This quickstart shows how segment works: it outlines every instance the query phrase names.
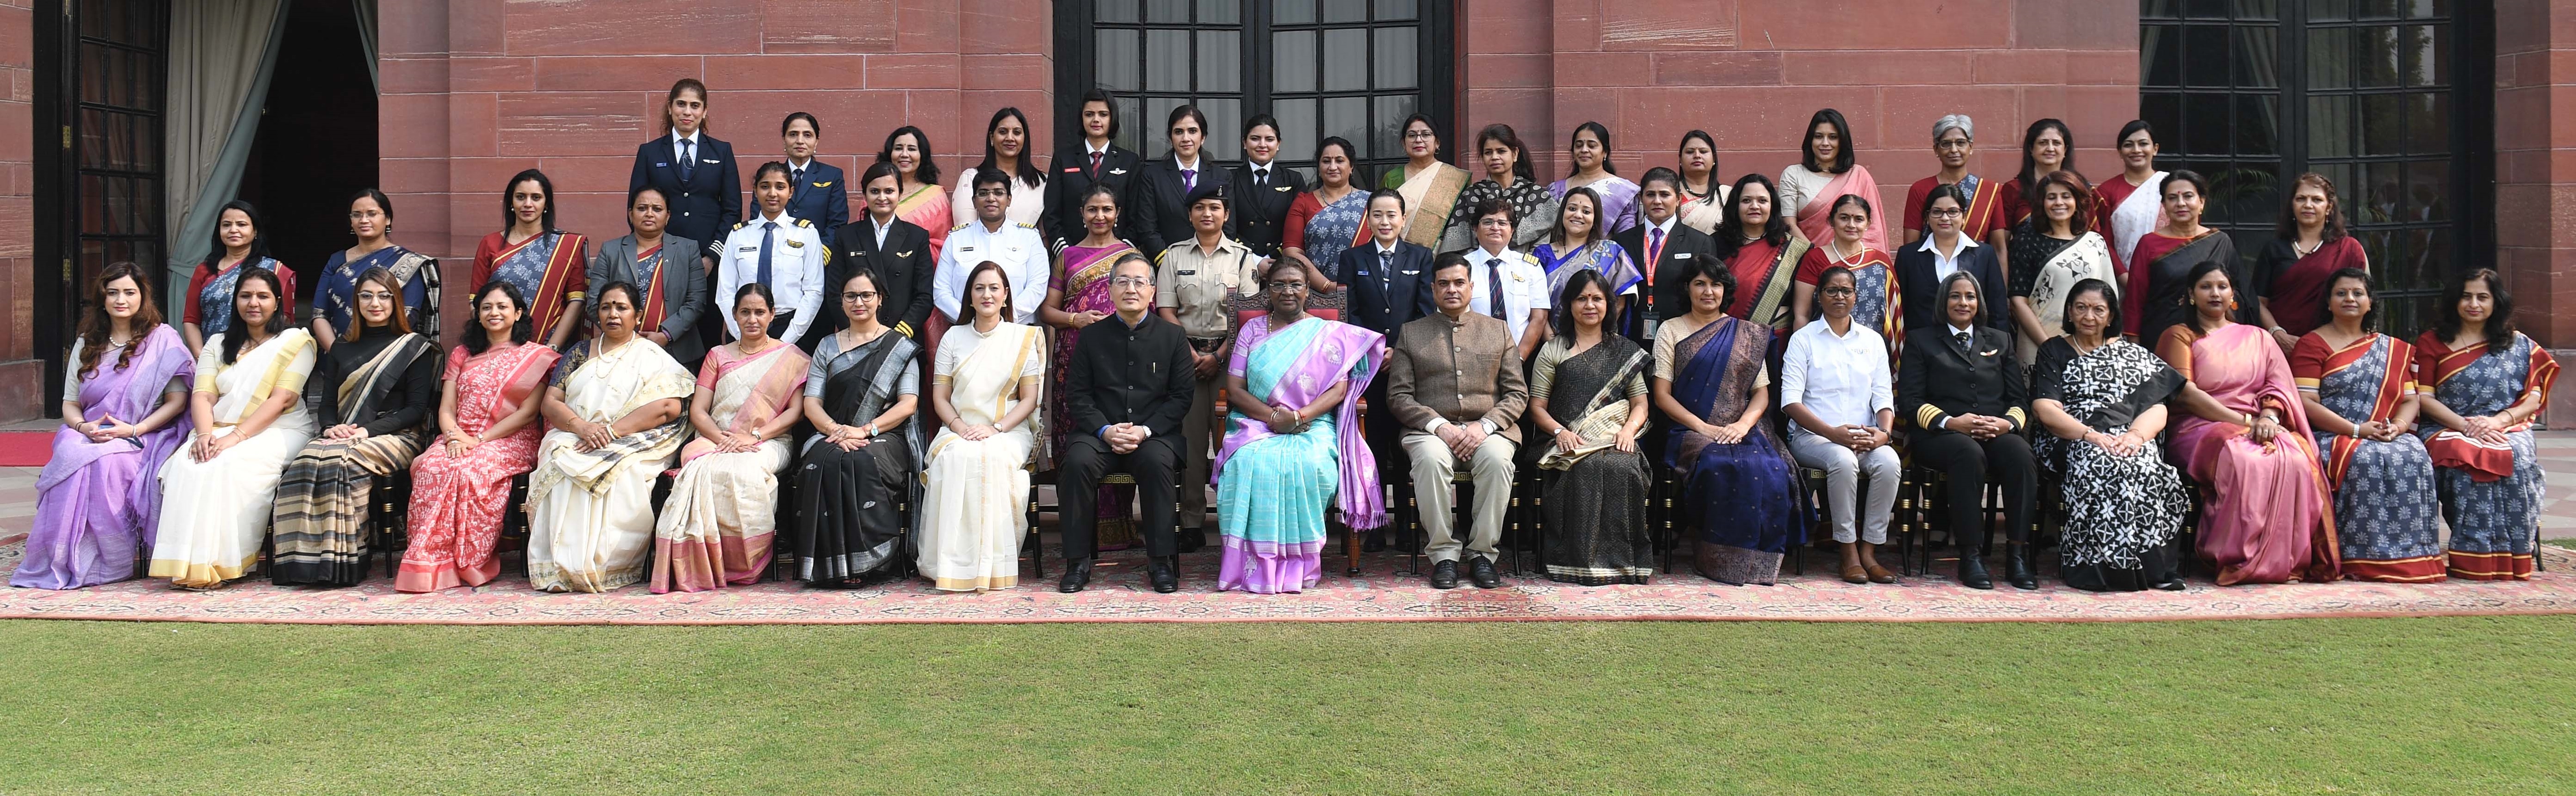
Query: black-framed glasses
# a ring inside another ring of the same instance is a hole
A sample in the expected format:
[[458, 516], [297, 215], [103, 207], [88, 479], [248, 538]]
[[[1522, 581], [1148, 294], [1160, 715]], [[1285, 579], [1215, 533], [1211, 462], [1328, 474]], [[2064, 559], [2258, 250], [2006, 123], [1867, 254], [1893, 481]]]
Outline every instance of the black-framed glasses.
[[1935, 142], [1934, 147], [1940, 150], [1965, 149], [1971, 145], [1971, 140], [1964, 138], [1959, 139], [1944, 139]]
[[1828, 296], [1840, 296], [1844, 297], [1855, 296], [1857, 292], [1855, 288], [1844, 286], [1837, 286], [1835, 287], [1827, 287], [1820, 290], [1820, 294]]
[[1937, 208], [1927, 211], [1927, 216], [1938, 218], [1954, 218], [1964, 216], [1964, 210], [1956, 207], [1950, 208]]
[[879, 297], [880, 293], [869, 291], [871, 292], [843, 292], [840, 298], [844, 301], [871, 301], [875, 300]]

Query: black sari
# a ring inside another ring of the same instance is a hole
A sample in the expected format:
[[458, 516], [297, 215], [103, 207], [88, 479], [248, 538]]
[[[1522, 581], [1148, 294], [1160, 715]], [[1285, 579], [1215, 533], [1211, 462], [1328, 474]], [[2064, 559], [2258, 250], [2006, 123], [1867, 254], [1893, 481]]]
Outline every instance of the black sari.
[[[877, 434], [867, 446], [849, 452], [817, 435], [808, 439], [796, 477], [791, 524], [799, 580], [816, 585], [850, 585], [898, 560], [911, 560], [897, 553], [908, 530], [898, 506], [917, 504], [919, 496], [917, 473], [918, 424], [909, 416], [900, 425]], [[827, 413], [838, 423], [860, 423], [876, 418], [901, 397], [901, 388], [919, 384], [919, 346], [902, 334], [890, 333], [857, 348], [816, 357], [816, 366], [826, 372], [822, 400]]]

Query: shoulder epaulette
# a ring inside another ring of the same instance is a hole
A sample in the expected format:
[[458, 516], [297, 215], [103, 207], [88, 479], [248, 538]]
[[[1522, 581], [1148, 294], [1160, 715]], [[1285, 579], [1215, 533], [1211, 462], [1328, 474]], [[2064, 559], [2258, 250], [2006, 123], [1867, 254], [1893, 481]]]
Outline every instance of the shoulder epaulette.
[[809, 220], [801, 218], [797, 218], [794, 221], [795, 226], [812, 228], [813, 224]]
[[748, 226], [748, 220], [744, 221], [741, 221], [734, 225], [733, 230], [740, 230]]
[[1541, 261], [1532, 253], [1524, 252], [1520, 255], [1525, 262], [1531, 265], [1542, 265]]
[[957, 224], [951, 228], [950, 233], [961, 231], [972, 225], [973, 221], [966, 222]]
[[1039, 229], [1036, 225], [1024, 222], [1013, 222], [1014, 226], [1019, 228], [1032, 230], [1034, 231]]

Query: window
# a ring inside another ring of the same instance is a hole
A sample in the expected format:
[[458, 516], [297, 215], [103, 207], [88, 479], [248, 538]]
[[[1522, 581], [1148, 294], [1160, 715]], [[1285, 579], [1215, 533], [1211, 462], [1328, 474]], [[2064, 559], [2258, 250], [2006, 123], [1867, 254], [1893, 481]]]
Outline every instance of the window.
[[[45, 384], [61, 384], [65, 353], [91, 297], [86, 294], [88, 282], [109, 263], [133, 262], [155, 271], [164, 261], [163, 125], [169, 9], [165, 0], [59, 0], [38, 6], [36, 19], [61, 19], [61, 28], [39, 25], [36, 61], [46, 76], [39, 82], [38, 129], [59, 134], [61, 147], [36, 146], [38, 195], [64, 197], [64, 202], [39, 202], [37, 244], [39, 263], [60, 263], [59, 279], [36, 280], [36, 350], [49, 361]], [[164, 314], [175, 321], [179, 313], [164, 299]], [[48, 414], [60, 411], [54, 402], [47, 401]]]
[[1359, 149], [1360, 180], [1404, 161], [1399, 125], [1411, 113], [1426, 112], [1448, 129], [1450, 47], [1431, 44], [1449, 41], [1449, 3], [1432, 0], [1090, 0], [1058, 4], [1058, 117], [1066, 121], [1057, 146], [1061, 151], [1080, 145], [1070, 121], [1078, 118], [1079, 96], [1097, 85], [1117, 100], [1122, 127], [1115, 143], [1151, 158], [1165, 154], [1164, 122], [1173, 107], [1194, 102], [1208, 118], [1206, 154], [1222, 164], [1240, 163], [1242, 122], [1264, 112], [1279, 118], [1283, 142], [1279, 161], [1311, 176], [1315, 144], [1327, 135], [1347, 138]]
[[2272, 239], [2283, 199], [2281, 187], [2300, 172], [2316, 171], [2334, 182], [2345, 221], [2368, 253], [2381, 300], [2382, 330], [2408, 335], [2432, 322], [2432, 300], [2449, 274], [2486, 262], [2493, 249], [2491, 231], [2471, 222], [2492, 202], [2492, 118], [2487, 91], [2492, 59], [2491, 20], [2478, 5], [2441, 0], [2141, 0], [2141, 117], [2157, 127], [2164, 145], [2159, 167], [2198, 170], [2213, 181], [2206, 222], [2236, 236], [2240, 251], [2251, 257]]

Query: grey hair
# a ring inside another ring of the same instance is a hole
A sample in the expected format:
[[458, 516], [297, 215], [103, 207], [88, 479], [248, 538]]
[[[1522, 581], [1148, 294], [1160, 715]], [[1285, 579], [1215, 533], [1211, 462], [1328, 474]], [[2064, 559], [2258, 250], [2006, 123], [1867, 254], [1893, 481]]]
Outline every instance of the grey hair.
[[1944, 132], [1954, 128], [1959, 130], [1973, 141], [1974, 135], [1974, 123], [1971, 117], [1965, 114], [1950, 114], [1941, 117], [1934, 123], [1932, 131], [1932, 138], [1937, 141]]

